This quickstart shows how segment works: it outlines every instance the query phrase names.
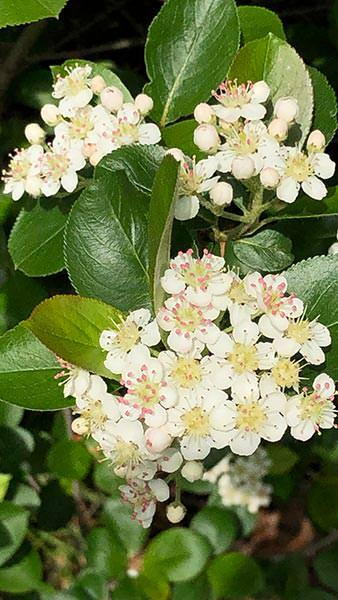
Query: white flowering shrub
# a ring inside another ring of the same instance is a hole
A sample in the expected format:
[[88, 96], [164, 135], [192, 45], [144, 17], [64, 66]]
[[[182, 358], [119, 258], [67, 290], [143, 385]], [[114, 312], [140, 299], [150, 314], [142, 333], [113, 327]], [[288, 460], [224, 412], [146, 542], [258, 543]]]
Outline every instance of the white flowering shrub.
[[[338, 527], [335, 422], [335, 400], [338, 371], [338, 259], [337, 244], [338, 196], [333, 185], [335, 166], [327, 148], [337, 128], [335, 95], [324, 76], [306, 64], [287, 42], [276, 15], [253, 6], [237, 8], [233, 0], [167, 0], [150, 27], [144, 53], [149, 82], [134, 97], [114, 72], [101, 63], [72, 59], [52, 68], [53, 82], [49, 101], [40, 106], [40, 116], [24, 127], [25, 144], [11, 153], [2, 174], [3, 194], [21, 207], [9, 237], [8, 253], [16, 269], [32, 279], [64, 272], [68, 282], [47, 298], [38, 297], [22, 320], [1, 337], [0, 397], [12, 410], [63, 411], [67, 422], [52, 429], [57, 442], [48, 451], [48, 468], [61, 480], [55, 497], [72, 497], [81, 513], [79, 526], [89, 531], [103, 501], [100, 492], [111, 496], [104, 508], [102, 525], [88, 534], [86, 561], [100, 582], [95, 598], [186, 599], [197, 589], [196, 599], [295, 597], [274, 583], [270, 571], [251, 557], [269, 527], [277, 529], [286, 501], [304, 504], [300, 526], [305, 541], [286, 544], [280, 556], [299, 549], [309, 558], [319, 533]], [[87, 477], [92, 467], [99, 493], [87, 487], [82, 496], [78, 481]], [[38, 490], [48, 485], [23, 466], [27, 482]], [[3, 511], [5, 521], [12, 515], [9, 501], [16, 498], [10, 487]], [[325, 248], [317, 244], [316, 229], [335, 232], [325, 235]], [[337, 591], [337, 583], [329, 583], [317, 564], [319, 581]], [[41, 540], [33, 531], [30, 542], [36, 554]], [[48, 520], [39, 513], [36, 518], [48, 532]], [[253, 17], [259, 34], [246, 27]], [[144, 546], [149, 529], [157, 536]], [[108, 558], [101, 573], [100, 552]], [[40, 589], [23, 587], [18, 593]]]

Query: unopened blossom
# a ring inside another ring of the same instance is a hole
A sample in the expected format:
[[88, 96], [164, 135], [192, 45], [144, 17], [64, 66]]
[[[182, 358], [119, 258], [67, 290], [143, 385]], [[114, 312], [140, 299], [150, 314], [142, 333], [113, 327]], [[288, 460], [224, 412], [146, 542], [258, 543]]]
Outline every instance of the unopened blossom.
[[212, 92], [219, 104], [211, 106], [218, 118], [224, 121], [232, 123], [236, 121], [241, 117], [247, 120], [251, 120], [256, 121], [262, 119], [266, 113], [266, 109], [263, 105], [268, 99], [270, 92], [270, 88], [263, 80], [255, 83], [249, 82], [238, 85], [237, 80], [232, 81], [228, 80], [221, 83], [217, 91]]
[[125, 367], [129, 353], [136, 345], [141, 344], [147, 346], [154, 346], [158, 344], [160, 340], [160, 334], [156, 320], [151, 320], [151, 312], [147, 309], [140, 309], [130, 313], [126, 319], [114, 323], [114, 329], [107, 329], [103, 331], [100, 337], [99, 343], [102, 349], [108, 352], [104, 363], [107, 369], [116, 374], [121, 373]]
[[203, 474], [204, 470], [203, 463], [198, 461], [187, 461], [184, 465], [181, 470], [181, 474], [185, 479], [191, 483], [196, 481], [202, 479]]
[[91, 434], [95, 440], [98, 433], [99, 437], [109, 421], [114, 423], [120, 419], [120, 414], [119, 405], [115, 396], [107, 392], [107, 386], [104, 380], [100, 377], [96, 375], [90, 375], [89, 384], [84, 392], [76, 396], [76, 405], [74, 412], [78, 415], [72, 424], [72, 428], [76, 433], [85, 434]]
[[44, 154], [41, 165], [41, 193], [47, 197], [55, 195], [59, 191], [61, 187], [70, 193], [74, 191], [78, 184], [78, 176], [77, 172], [85, 166], [86, 162], [80, 149], [74, 148], [63, 147], [63, 145], [54, 140], [53, 144], [48, 151]]
[[170, 496], [169, 488], [165, 481], [158, 479], [154, 479], [146, 482], [138, 479], [131, 480], [125, 485], [120, 486], [121, 496], [123, 500], [131, 505], [133, 509], [132, 519], [134, 519], [140, 523], [144, 529], [150, 527], [153, 517], [156, 511], [156, 503], [166, 501]]
[[32, 178], [36, 178], [40, 179], [41, 166], [44, 153], [42, 146], [38, 145], [33, 145], [26, 149], [17, 150], [15, 154], [10, 156], [11, 159], [8, 166], [8, 169], [2, 171], [2, 179], [4, 182], [4, 194], [11, 194], [14, 201], [19, 200], [23, 195], [27, 189], [27, 186]]
[[331, 341], [330, 333], [327, 327], [316, 320], [310, 321], [303, 316], [296, 320], [290, 320], [289, 324], [282, 337], [277, 329], [274, 343], [274, 347], [281, 356], [293, 357], [298, 352], [311, 364], [319, 365], [325, 361], [325, 355], [322, 348], [330, 345]]
[[209, 154], [212, 154], [216, 152], [221, 142], [218, 132], [215, 126], [209, 123], [202, 123], [195, 129], [193, 139], [195, 144], [200, 150]]
[[123, 94], [121, 90], [115, 86], [110, 86], [103, 89], [100, 94], [100, 100], [102, 105], [108, 110], [112, 112], [116, 112], [122, 107], [124, 99]]
[[91, 77], [92, 69], [90, 65], [86, 65], [84, 66], [66, 67], [65, 70], [67, 74], [64, 76], [58, 75], [53, 87], [52, 96], [60, 101], [59, 104], [59, 111], [64, 116], [71, 116], [76, 109], [86, 106], [91, 100], [93, 96], [93, 92], [91, 88]]
[[181, 162], [179, 178], [179, 183], [178, 196], [175, 207], [175, 218], [179, 220], [185, 220], [190, 219], [196, 216], [200, 208], [199, 194], [205, 193], [211, 190], [219, 180], [219, 176], [213, 176], [217, 168], [217, 162], [213, 156], [207, 159], [201, 160], [196, 163], [195, 159], [190, 159], [185, 156]]
[[167, 506], [166, 513], [168, 521], [174, 524], [181, 522], [185, 516], [187, 509], [180, 503], [171, 503], [171, 504]]
[[336, 411], [334, 403], [335, 387], [334, 381], [327, 374], [323, 373], [316, 377], [313, 383], [313, 390], [304, 389], [301, 393], [289, 399], [287, 403], [286, 412], [286, 416], [287, 422], [291, 429], [291, 435], [298, 440], [305, 441], [311, 438], [315, 432], [319, 432], [322, 429], [329, 429], [333, 427]]
[[278, 119], [282, 119], [288, 123], [292, 123], [297, 117], [299, 113], [299, 105], [297, 99], [293, 97], [289, 96], [290, 97], [285, 97], [279, 98], [275, 104], [274, 109], [274, 114]]
[[215, 186], [211, 190], [209, 195], [213, 203], [217, 206], [221, 206], [230, 205], [233, 199], [233, 189], [231, 185], [227, 182], [221, 181], [222, 182], [217, 182]]
[[25, 128], [24, 132], [26, 138], [30, 144], [41, 144], [44, 142], [46, 134], [45, 133], [38, 123], [29, 123]]

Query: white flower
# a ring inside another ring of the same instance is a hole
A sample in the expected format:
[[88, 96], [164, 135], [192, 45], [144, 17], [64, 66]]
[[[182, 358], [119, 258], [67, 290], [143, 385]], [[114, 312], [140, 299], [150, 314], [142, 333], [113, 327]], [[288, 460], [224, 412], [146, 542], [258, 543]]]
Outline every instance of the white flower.
[[228, 424], [228, 414], [225, 408], [227, 400], [227, 396], [224, 392], [217, 390], [206, 390], [201, 393], [182, 397], [176, 407], [169, 409], [167, 428], [170, 434], [176, 437], [180, 438], [180, 446], [183, 457], [187, 460], [204, 459], [209, 453], [212, 448], [222, 448], [226, 446], [230, 437], [226, 431]]
[[47, 197], [55, 195], [62, 186], [67, 192], [71, 193], [76, 189], [78, 182], [78, 177], [77, 172], [85, 166], [86, 162], [80, 149], [74, 148], [70, 148], [59, 146], [58, 142], [54, 140], [53, 146], [44, 154], [41, 166], [41, 193]]
[[237, 85], [237, 80], [233, 81], [228, 80], [221, 83], [217, 92], [213, 92], [213, 96], [217, 99], [220, 104], [211, 106], [218, 118], [224, 121], [234, 123], [241, 117], [247, 120], [251, 120], [256, 121], [262, 119], [266, 115], [266, 110], [263, 104], [268, 99], [270, 92], [270, 88], [264, 81], [260, 81], [253, 84], [250, 81], [245, 84]]
[[63, 120], [57, 124], [54, 130], [55, 136], [54, 146], [56, 149], [61, 148], [69, 147], [78, 149], [82, 151], [84, 146], [91, 143], [93, 134], [96, 126], [108, 123], [110, 117], [103, 107], [99, 105], [95, 107], [89, 105], [82, 108], [77, 109], [67, 121]]
[[140, 309], [130, 313], [126, 319], [119, 322], [114, 323], [115, 330], [106, 329], [102, 333], [99, 341], [101, 348], [109, 352], [108, 353], [104, 363], [107, 369], [114, 373], [118, 374], [122, 372], [125, 367], [129, 352], [137, 345], [140, 344], [147, 346], [153, 346], [158, 344], [160, 340], [160, 334], [156, 320], [151, 321], [151, 312], [147, 309]]
[[202, 123], [195, 129], [193, 139], [196, 146], [202, 151], [206, 153], [211, 154], [215, 152], [218, 148], [221, 142], [221, 141], [216, 128], [214, 125], [207, 123], [208, 124]]
[[152, 460], [153, 457], [147, 449], [143, 426], [140, 421], [132, 421], [122, 418], [117, 422], [107, 421], [104, 428], [96, 438], [100, 445], [103, 452], [111, 461], [115, 471], [119, 476], [129, 478], [132, 473], [134, 468], [142, 464], [146, 461]]
[[63, 385], [64, 387], [63, 392], [65, 397], [73, 396], [75, 398], [84, 394], [90, 385], [90, 381], [91, 377], [89, 371], [83, 369], [75, 366], [59, 358], [58, 360], [63, 370], [56, 375], [55, 375], [54, 379], [67, 378], [62, 380], [59, 385]]
[[90, 102], [93, 96], [93, 93], [90, 86], [90, 77], [92, 70], [89, 65], [85, 65], [84, 67], [66, 68], [67, 75], [64, 77], [58, 75], [55, 83], [54, 83], [52, 95], [54, 98], [61, 99], [59, 106], [60, 113], [64, 116], [71, 116], [74, 110], [86, 106]]
[[19, 200], [26, 190], [27, 184], [31, 179], [33, 177], [40, 177], [41, 164], [44, 152], [42, 146], [38, 145], [33, 145], [26, 149], [17, 150], [15, 155], [11, 156], [11, 159], [9, 163], [8, 170], [3, 170], [2, 175], [2, 179], [5, 183], [4, 188], [4, 194], [11, 194], [14, 201]]
[[200, 205], [198, 195], [210, 191], [218, 181], [218, 176], [212, 177], [217, 169], [217, 162], [213, 156], [207, 159], [203, 159], [196, 163], [194, 159], [184, 158], [181, 163], [181, 167], [180, 171], [178, 196], [175, 208], [175, 218], [179, 220], [185, 220], [190, 219], [196, 216], [199, 210]]
[[133, 513], [132, 518], [137, 520], [144, 528], [149, 528], [156, 510], [156, 505], [157, 501], [164, 502], [169, 498], [170, 493], [169, 488], [165, 481], [158, 479], [153, 479], [147, 482], [137, 479], [128, 481], [127, 485], [120, 486], [121, 496], [124, 501], [131, 504], [133, 508]]
[[288, 123], [292, 123], [295, 120], [299, 113], [299, 107], [297, 99], [293, 97], [283, 97], [278, 99], [274, 107], [274, 114], [278, 119], [282, 119]]
[[211, 321], [219, 316], [219, 311], [211, 307], [201, 308], [196, 306], [189, 302], [183, 294], [178, 296], [172, 297], [165, 301], [165, 305], [161, 308], [157, 316], [158, 323], [163, 330], [170, 332], [167, 341], [168, 346], [173, 350], [183, 354], [190, 352], [193, 348], [196, 341], [204, 343], [215, 343], [220, 333], [219, 328]]
[[174, 524], [181, 522], [185, 516], [185, 515], [187, 511], [185, 507], [180, 503], [171, 503], [171, 504], [167, 506], [166, 513], [168, 521]]
[[217, 309], [221, 310], [225, 310], [227, 306], [225, 295], [229, 288], [231, 283], [231, 278], [223, 270], [225, 260], [208, 252], [208, 250], [204, 250], [202, 258], [193, 258], [193, 250], [190, 249], [185, 252], [180, 252], [170, 263], [170, 268], [165, 271], [164, 275], [161, 279], [161, 284], [164, 290], [169, 294], [175, 295], [184, 292], [188, 301], [197, 306], [212, 306]]
[[316, 377], [313, 383], [313, 391], [309, 392], [305, 388], [302, 393], [291, 398], [287, 401], [286, 416], [288, 424], [291, 428], [291, 435], [298, 440], [305, 441], [311, 438], [315, 432], [319, 432], [319, 428], [328, 429], [333, 427], [336, 412], [334, 402], [335, 387], [334, 382], [327, 374], [323, 373]]
[[123, 372], [121, 382], [123, 386], [127, 388], [126, 394], [121, 399], [121, 411], [124, 417], [133, 420], [137, 419], [142, 417], [148, 427], [160, 427], [166, 423], [167, 419], [167, 409], [175, 405], [178, 395], [175, 387], [169, 385], [164, 379], [164, 374], [161, 362], [157, 359], [150, 356], [149, 349], [145, 346], [139, 345], [130, 352], [127, 363]]
[[[302, 316], [299, 320], [290, 320], [289, 324], [283, 335], [277, 330], [274, 342], [274, 347], [280, 356], [292, 357], [298, 352], [311, 364], [319, 365], [325, 361], [325, 355], [321, 348], [329, 346], [331, 342], [331, 337], [328, 328], [316, 320], [310, 321]], [[269, 333], [274, 333], [272, 329]]]
[[[80, 395], [76, 395], [76, 407], [73, 411], [80, 415], [73, 421], [72, 426], [73, 430], [78, 433], [90, 433], [95, 440], [98, 433], [98, 442], [102, 431], [104, 430], [108, 421], [115, 423], [121, 417], [117, 397], [107, 392], [107, 386], [103, 379], [96, 375], [90, 375], [89, 384], [84, 392]], [[74, 381], [75, 384], [79, 385], [80, 381]]]

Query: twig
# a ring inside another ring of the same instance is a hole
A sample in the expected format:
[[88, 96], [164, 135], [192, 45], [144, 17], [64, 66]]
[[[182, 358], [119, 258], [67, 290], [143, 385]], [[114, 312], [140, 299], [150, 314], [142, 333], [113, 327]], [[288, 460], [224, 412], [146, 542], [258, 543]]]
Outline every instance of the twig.
[[33, 63], [48, 60], [62, 60], [68, 58], [79, 58], [83, 56], [88, 56], [95, 54], [111, 51], [115, 51], [137, 46], [141, 46], [144, 42], [144, 40], [140, 38], [136, 38], [132, 39], [122, 39], [112, 43], [108, 43], [92, 47], [59, 52], [33, 55], [30, 58], [30, 62]]

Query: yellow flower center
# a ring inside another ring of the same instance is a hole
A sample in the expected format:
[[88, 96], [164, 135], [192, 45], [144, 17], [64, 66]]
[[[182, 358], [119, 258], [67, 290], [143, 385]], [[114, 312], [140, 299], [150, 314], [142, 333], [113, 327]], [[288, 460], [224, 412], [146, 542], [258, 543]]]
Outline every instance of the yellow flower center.
[[181, 328], [184, 330], [191, 332], [195, 331], [198, 327], [202, 325], [204, 321], [202, 312], [199, 308], [193, 305], [187, 304], [182, 304], [178, 307], [173, 309], [174, 319], [176, 324], [179, 329]]
[[93, 128], [93, 124], [89, 116], [89, 111], [85, 108], [79, 111], [76, 115], [72, 120], [70, 124], [70, 137], [77, 139], [84, 139], [87, 135]]
[[333, 411], [332, 402], [320, 396], [317, 392], [313, 392], [312, 394], [303, 396], [300, 402], [300, 417], [303, 421], [309, 419], [315, 423], [319, 423], [322, 417], [327, 409]]
[[206, 263], [205, 263], [200, 260], [196, 260], [191, 263], [187, 263], [186, 266], [181, 266], [181, 274], [183, 275], [185, 283], [195, 288], [204, 287], [210, 278], [210, 268], [208, 268]]
[[123, 467], [127, 465], [130, 466], [135, 466], [141, 462], [140, 453], [139, 449], [137, 445], [131, 442], [127, 442], [121, 439], [119, 439], [115, 444], [113, 451], [114, 454], [113, 461], [115, 467]]
[[204, 409], [199, 407], [195, 407], [187, 412], [182, 416], [182, 421], [185, 427], [185, 433], [189, 435], [195, 435], [204, 437], [208, 435], [210, 430], [210, 423], [209, 416]]
[[236, 427], [239, 429], [243, 429], [248, 432], [254, 432], [259, 433], [262, 427], [267, 421], [267, 417], [262, 407], [258, 403], [254, 401], [250, 403], [240, 404], [237, 406], [237, 410]]
[[20, 155], [13, 158], [10, 162], [9, 167], [9, 171], [5, 174], [11, 177], [16, 181], [20, 181], [26, 179], [26, 178], [31, 167], [31, 162], [24, 155]]
[[299, 378], [300, 367], [297, 363], [293, 362], [288, 358], [279, 358], [276, 364], [272, 369], [272, 374], [277, 384], [282, 387], [292, 387], [298, 384]]
[[298, 344], [303, 344], [311, 338], [310, 324], [308, 320], [303, 320], [298, 322], [292, 323], [288, 326], [287, 333], [287, 337], [294, 339]]
[[194, 160], [191, 164], [187, 163], [183, 164], [180, 171], [179, 185], [180, 189], [179, 191], [180, 195], [186, 195], [190, 196], [197, 192], [198, 189], [203, 180], [203, 178], [199, 175], [197, 175], [195, 167], [195, 163]]
[[121, 119], [118, 126], [116, 130], [113, 131], [113, 138], [117, 137], [122, 139], [119, 139], [120, 143], [124, 143], [123, 142], [123, 138], [127, 138], [126, 143], [129, 144], [131, 139], [133, 142], [137, 142], [139, 137], [139, 130], [137, 125], [128, 122]]
[[300, 152], [295, 155], [288, 158], [286, 162], [286, 168], [285, 172], [286, 176], [294, 177], [298, 182], [302, 182], [308, 179], [314, 173], [313, 168], [308, 157], [304, 153]]
[[132, 389], [133, 393], [135, 393], [135, 402], [145, 408], [149, 408], [160, 401], [160, 397], [159, 392], [160, 388], [160, 384], [153, 382], [150, 378], [145, 375], [143, 375], [140, 382], [135, 385]]
[[199, 361], [191, 358], [183, 358], [178, 358], [178, 359], [173, 370], [171, 374], [176, 383], [181, 387], [189, 389], [190, 388], [195, 388], [200, 382], [202, 378], [201, 367]]
[[123, 351], [127, 352], [131, 350], [140, 339], [140, 333], [138, 328], [136, 324], [132, 321], [127, 321], [122, 323], [119, 327], [118, 333], [116, 337], [117, 344], [120, 346]]
[[47, 178], [51, 178], [56, 181], [60, 179], [65, 173], [68, 169], [69, 165], [69, 158], [65, 155], [54, 153], [48, 153], [45, 155], [46, 165], [46, 170], [44, 174]]
[[70, 96], [74, 96], [83, 90], [87, 88], [87, 74], [83, 72], [79, 71], [77, 72], [72, 72], [64, 78], [63, 84], [64, 82], [65, 95]]
[[228, 80], [221, 83], [219, 87], [218, 92], [213, 94], [219, 101], [223, 105], [228, 108], [232, 108], [241, 107], [251, 101], [250, 100], [249, 91], [252, 86], [251, 83], [244, 84], [244, 83], [238, 86], [237, 80], [232, 81]]
[[233, 366], [236, 373], [241, 374], [248, 371], [255, 371], [258, 367], [258, 357], [256, 348], [252, 345], [247, 345], [240, 343], [235, 343], [232, 351], [228, 358]]
[[238, 281], [234, 280], [228, 293], [229, 296], [231, 300], [235, 302], [235, 303], [242, 304], [248, 303], [251, 299], [246, 292], [244, 284], [242, 281]]
[[94, 401], [88, 398], [88, 404], [83, 410], [76, 409], [76, 413], [80, 414], [86, 425], [88, 432], [92, 432], [98, 429], [102, 429], [108, 417], [104, 412], [100, 401]]

